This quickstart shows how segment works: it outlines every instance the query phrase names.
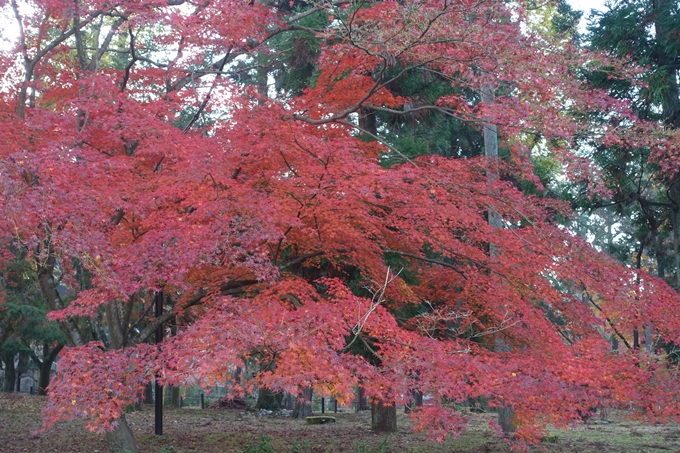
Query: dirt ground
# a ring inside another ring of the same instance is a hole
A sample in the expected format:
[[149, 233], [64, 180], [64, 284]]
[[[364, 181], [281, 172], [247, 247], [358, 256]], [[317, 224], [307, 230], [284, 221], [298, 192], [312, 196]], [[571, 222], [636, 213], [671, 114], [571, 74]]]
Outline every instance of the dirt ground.
[[[486, 419], [495, 414], [475, 414], [468, 432], [458, 439], [450, 439], [442, 444], [426, 442], [423, 433], [412, 433], [407, 415], [399, 414], [399, 433], [378, 436], [370, 431], [370, 414], [366, 412], [330, 414], [336, 416], [337, 423], [311, 426], [286, 417], [260, 416], [240, 410], [204, 409], [165, 409], [164, 436], [154, 436], [153, 406], [144, 406], [143, 410], [126, 415], [143, 453], [397, 453], [481, 453], [510, 452], [510, 444], [494, 436], [487, 426]], [[86, 431], [82, 422], [61, 423], [49, 432], [37, 433], [42, 423], [40, 413], [46, 398], [35, 396], [0, 393], [0, 453], [105, 453], [107, 449], [102, 437]], [[585, 424], [568, 431], [556, 431], [542, 444], [532, 447], [532, 452], [589, 453], [680, 452], [680, 425], [643, 425], [626, 420], [613, 414], [609, 424]]]

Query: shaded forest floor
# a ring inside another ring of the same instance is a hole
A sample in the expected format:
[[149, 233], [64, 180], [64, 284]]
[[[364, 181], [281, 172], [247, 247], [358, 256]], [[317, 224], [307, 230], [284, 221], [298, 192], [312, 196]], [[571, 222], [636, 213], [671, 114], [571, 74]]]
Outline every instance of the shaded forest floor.
[[[503, 440], [495, 437], [487, 425], [487, 419], [495, 414], [475, 414], [468, 432], [459, 439], [449, 439], [444, 444], [426, 443], [424, 434], [410, 432], [410, 420], [404, 414], [399, 414], [399, 433], [378, 436], [370, 431], [370, 413], [337, 413], [337, 423], [312, 426], [285, 417], [269, 416], [258, 417], [252, 413], [234, 410], [209, 409], [203, 410], [190, 408], [165, 410], [163, 437], [154, 435], [153, 406], [144, 406], [142, 411], [127, 414], [128, 420], [134, 430], [143, 453], [399, 453], [481, 453], [510, 452], [510, 446]], [[35, 433], [41, 426], [40, 411], [46, 402], [44, 397], [0, 393], [0, 452], [5, 453], [105, 453], [107, 449], [102, 437], [86, 431], [82, 422], [63, 423], [46, 433]], [[627, 453], [680, 452], [680, 425], [644, 425], [618, 418], [614, 415], [610, 424], [588, 424], [579, 426], [569, 431], [558, 431], [545, 443], [532, 448], [532, 452], [590, 453], [613, 452]]]

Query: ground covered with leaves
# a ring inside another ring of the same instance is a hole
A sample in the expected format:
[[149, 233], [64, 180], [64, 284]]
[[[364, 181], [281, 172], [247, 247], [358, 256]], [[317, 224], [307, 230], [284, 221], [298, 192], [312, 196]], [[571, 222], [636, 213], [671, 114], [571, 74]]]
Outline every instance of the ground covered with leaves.
[[[408, 416], [399, 414], [399, 433], [378, 435], [370, 432], [370, 416], [369, 412], [331, 414], [337, 417], [337, 423], [311, 426], [290, 418], [270, 415], [261, 417], [252, 412], [229, 409], [165, 409], [164, 436], [154, 436], [153, 406], [144, 406], [143, 410], [126, 415], [135, 433], [143, 453], [223, 453], [227, 452], [244, 453], [448, 453], [468, 452], [473, 453], [510, 452], [510, 447], [505, 441], [494, 436], [486, 421], [494, 414], [474, 414], [470, 429], [461, 438], [448, 440], [443, 444], [426, 442], [424, 434], [411, 432]], [[46, 403], [45, 397], [11, 394], [0, 394], [0, 452], [7, 453], [31, 452], [80, 453], [107, 452], [103, 437], [86, 431], [82, 422], [61, 423], [48, 432], [38, 432], [41, 426], [40, 412]], [[608, 452], [680, 452], [680, 426], [675, 424], [649, 426], [626, 420], [614, 414], [609, 416], [612, 423], [599, 423], [598, 419], [567, 431], [559, 431], [546, 438], [544, 443], [532, 448], [532, 451], [593, 453]]]

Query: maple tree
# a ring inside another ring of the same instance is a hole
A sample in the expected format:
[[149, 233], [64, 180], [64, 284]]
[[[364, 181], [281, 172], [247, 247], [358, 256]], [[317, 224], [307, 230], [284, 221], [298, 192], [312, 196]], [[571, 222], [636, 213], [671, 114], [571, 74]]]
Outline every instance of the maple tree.
[[[358, 381], [378, 408], [407, 402], [412, 391], [435, 396], [430, 403], [412, 412], [416, 429], [427, 429], [435, 439], [465, 431], [466, 416], [454, 408], [454, 402], [484, 396], [495, 406], [513, 407], [519, 439], [536, 440], [548, 423], [566, 427], [595, 405], [639, 407], [639, 415], [662, 421], [678, 416], [676, 371], [662, 356], [633, 350], [611, 355], [605, 333], [624, 337], [644, 320], [654, 326], [654, 337], [679, 342], [678, 295], [664, 282], [598, 252], [558, 223], [571, 212], [565, 203], [521, 192], [516, 180], [542, 186], [532, 170], [531, 153], [550, 153], [568, 180], [587, 183], [591, 194], [606, 193], [595, 164], [574, 151], [575, 138], [586, 135], [603, 144], [647, 149], [667, 172], [677, 163], [676, 133], [635, 117], [628, 106], [574, 76], [578, 69], [603, 67], [634, 82], [637, 74], [605, 56], [579, 51], [568, 40], [531, 30], [530, 13], [519, 3], [476, 1], [329, 2], [163, 1], [7, 1], [0, 4], [19, 27], [16, 48], [2, 54], [0, 153], [2, 245], [19, 245], [33, 261], [40, 290], [69, 342], [50, 390], [46, 421], [85, 417], [89, 428], [107, 433], [112, 451], [138, 450], [123, 411], [158, 373], [165, 384], [224, 382], [235, 368], [256, 360], [261, 368], [252, 381], [230, 383], [236, 393], [260, 387], [299, 393], [309, 388], [348, 402]], [[401, 117], [429, 111], [468, 125], [497, 124], [505, 160], [404, 154], [386, 129], [366, 126], [366, 111]], [[452, 87], [426, 100], [394, 88], [396, 83], [408, 77], [434, 77]], [[179, 315], [188, 322], [158, 347], [147, 342], [157, 327]], [[268, 84], [268, 75], [304, 67], [302, 84]], [[172, 294], [163, 316], [150, 316], [154, 291]], [[317, 48], [300, 62], [292, 59], [303, 36]], [[55, 273], [78, 297], [65, 304], [55, 286]], [[481, 103], [479, 91], [493, 86], [496, 98]], [[502, 229], [488, 223], [490, 212], [500, 216]]]

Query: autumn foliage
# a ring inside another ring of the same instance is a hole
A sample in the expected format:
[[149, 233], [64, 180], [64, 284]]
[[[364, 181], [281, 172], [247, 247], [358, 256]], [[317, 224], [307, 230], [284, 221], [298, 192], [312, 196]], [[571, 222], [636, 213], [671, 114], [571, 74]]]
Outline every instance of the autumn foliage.
[[[572, 214], [563, 202], [521, 192], [518, 180], [541, 184], [532, 172], [531, 152], [547, 148], [568, 181], [587, 181], [590, 195], [604, 192], [596, 167], [573, 148], [575, 137], [587, 135], [596, 143], [649, 148], [668, 171], [677, 166], [677, 137], [654, 124], [637, 120], [626, 105], [588, 87], [577, 71], [605, 67], [613, 77], [636, 78], [603, 55], [585, 54], [558, 37], [527, 31], [529, 13], [520, 2], [416, 0], [371, 2], [167, 1], [0, 2], [4, 12], [22, 25], [14, 49], [2, 53], [0, 92], [0, 245], [27, 249], [39, 272], [40, 287], [71, 342], [51, 389], [46, 421], [87, 417], [90, 429], [109, 430], [157, 372], [165, 384], [225, 382], [236, 367], [249, 363], [275, 362], [247, 382], [228, 382], [237, 393], [261, 386], [297, 393], [304, 386], [348, 402], [360, 380], [370, 398], [404, 403], [414, 389], [434, 397], [413, 415], [416, 427], [437, 437], [464, 432], [466, 416], [452, 409], [455, 403], [478, 397], [516, 410], [521, 438], [536, 439], [548, 423], [566, 427], [596, 405], [637, 409], [632, 413], [661, 421], [680, 416], [677, 371], [661, 354], [630, 348], [612, 354], [608, 337], [630, 338], [635, 329], [652, 329], [655, 342], [680, 343], [679, 295], [664, 282], [603, 255], [559, 223]], [[499, 162], [428, 155], [408, 157], [390, 145], [389, 131], [358, 131], [357, 115], [364, 110], [405, 115], [428, 110], [480, 128], [482, 123], [497, 124], [506, 158]], [[288, 33], [306, 33], [318, 42], [313, 81], [297, 94], [268, 85], [267, 68], [283, 61], [285, 51], [268, 43]], [[454, 90], [429, 101], [405, 98], [390, 88], [395, 80], [414, 74], [445, 79]], [[159, 323], [182, 318], [179, 333], [156, 347], [147, 342]], [[171, 294], [163, 318], [150, 316], [154, 290]], [[483, 104], [476, 93], [485, 85], [496, 88], [496, 101]], [[70, 302], [56, 295], [56, 277], [74, 296]], [[503, 217], [501, 230], [487, 223], [490, 211]], [[488, 182], [494, 167], [499, 167], [500, 180]], [[314, 15], [324, 27], [303, 25]], [[593, 112], [607, 112], [606, 120], [594, 120]]]

